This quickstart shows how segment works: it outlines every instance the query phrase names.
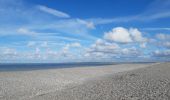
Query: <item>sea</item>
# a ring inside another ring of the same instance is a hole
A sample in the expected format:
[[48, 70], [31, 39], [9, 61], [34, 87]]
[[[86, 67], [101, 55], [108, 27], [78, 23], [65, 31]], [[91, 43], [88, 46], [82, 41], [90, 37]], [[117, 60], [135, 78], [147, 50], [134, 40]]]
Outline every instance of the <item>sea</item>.
[[67, 68], [80, 67], [88, 67], [108, 65], [114, 65], [117, 63], [105, 62], [100, 63], [102, 62], [82, 62], [80, 63], [0, 63], [0, 72], [5, 71], [23, 71], [36, 70], [51, 69]]
[[155, 63], [153, 62], [81, 62], [77, 63], [0, 63], [0, 72], [9, 71], [23, 71], [38, 70], [53, 69], [66, 68], [81, 67], [92, 67], [96, 66], [98, 67], [106, 65], [115, 65], [119, 64], [132, 63]]

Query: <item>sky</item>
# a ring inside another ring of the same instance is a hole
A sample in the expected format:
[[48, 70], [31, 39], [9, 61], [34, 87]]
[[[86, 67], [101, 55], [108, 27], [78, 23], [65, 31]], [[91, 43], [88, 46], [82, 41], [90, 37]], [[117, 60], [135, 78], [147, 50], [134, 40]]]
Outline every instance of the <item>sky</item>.
[[166, 61], [170, 61], [170, 0], [100, 0], [32, 0], [0, 0], [0, 63], [45, 63], [75, 62], [135, 62]]

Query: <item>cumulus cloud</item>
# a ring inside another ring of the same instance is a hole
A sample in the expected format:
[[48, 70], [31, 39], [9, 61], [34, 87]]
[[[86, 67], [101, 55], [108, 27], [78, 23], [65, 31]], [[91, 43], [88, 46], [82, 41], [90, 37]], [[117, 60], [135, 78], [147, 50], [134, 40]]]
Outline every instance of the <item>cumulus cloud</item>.
[[142, 48], [146, 48], [146, 43], [141, 43], [139, 46]]
[[169, 34], [159, 33], [160, 34], [156, 34], [157, 41], [155, 42], [157, 46], [167, 48], [169, 49], [170, 47], [170, 35]]
[[135, 57], [133, 56], [137, 57], [141, 55], [141, 51], [134, 47], [127, 48], [123, 48], [119, 47], [119, 45], [115, 43], [108, 42], [104, 40], [100, 39], [98, 39], [91, 47], [87, 49], [85, 55], [83, 56], [88, 57], [94, 57], [109, 58], [114, 58], [127, 57], [125, 58], [131, 57]]
[[9, 48], [5, 48], [3, 52], [4, 56], [5, 55], [13, 56], [17, 54], [16, 50], [14, 49]]
[[139, 42], [146, 42], [147, 40], [147, 39], [143, 37], [141, 32], [136, 28], [130, 28], [129, 33], [134, 41]]
[[99, 52], [110, 53], [113, 52], [111, 53], [116, 52], [114, 51], [120, 47], [115, 43], [110, 43], [105, 41], [101, 39], [99, 39], [93, 44], [92, 44], [88, 51], [91, 52]]
[[140, 42], [146, 42], [147, 40], [147, 39], [143, 37], [141, 32], [136, 28], [132, 28], [128, 29], [121, 27], [115, 27], [117, 28], [113, 28], [112, 31], [108, 32], [107, 31], [104, 35], [104, 39], [116, 42], [123, 43]]
[[170, 57], [170, 50], [166, 50], [160, 51], [161, 50], [157, 50], [153, 52], [153, 55], [157, 57]]
[[130, 47], [132, 48], [123, 48], [121, 51], [122, 55], [120, 56], [129, 56], [127, 57], [136, 56], [136, 57], [139, 56], [141, 53], [141, 51], [134, 47]]
[[55, 9], [50, 8], [42, 5], [38, 5], [37, 8], [42, 11], [53, 15], [61, 18], [70, 18], [70, 14], [69, 16], [68, 14]]
[[163, 45], [168, 48], [170, 48], [170, 42], [164, 42]]
[[122, 43], [127, 43], [132, 42], [132, 38], [131, 38], [129, 33], [128, 30], [122, 27], [115, 27], [117, 28], [113, 28], [112, 31], [108, 32], [105, 33], [104, 38], [108, 40]]
[[164, 40], [170, 40], [170, 35], [169, 34], [159, 33], [160, 34], [156, 34], [157, 39]]
[[107, 56], [108, 53], [112, 52], [113, 54], [114, 49], [118, 48], [116, 46], [118, 45], [114, 46], [116, 45], [111, 46], [111, 44], [101, 39], [98, 39], [98, 41], [97, 39], [95, 43], [90, 46], [92, 47], [86, 48], [85, 52], [86, 51], [84, 55], [86, 57], [97, 57], [104, 58], [102, 57]]
[[[68, 59], [70, 58], [71, 59], [75, 57], [75, 56], [72, 55], [76, 52], [70, 51], [73, 49], [78, 50], [74, 48], [80, 48], [81, 46], [81, 44], [77, 42], [70, 43], [65, 45], [64, 47], [59, 50], [55, 50], [49, 47], [48, 47], [48, 43], [46, 41], [42, 42], [38, 41], [39, 42], [31, 41], [29, 42], [28, 42], [27, 46], [32, 48], [34, 50], [30, 52], [23, 52], [17, 53], [17, 51], [13, 51], [16, 49], [0, 48], [0, 56], [4, 56], [10, 60], [10, 59], [15, 58], [23, 59], [25, 61], [44, 61], [48, 60], [52, 58], [52, 60], [50, 61], [57, 60], [66, 58]], [[76, 54], [77, 55], [78, 55], [77, 51]], [[46, 48], [47, 46], [48, 48]], [[44, 49], [45, 48], [47, 49]]]
[[98, 58], [99, 56], [100, 59], [108, 57], [107, 55], [102, 52], [88, 52], [84, 54], [84, 57], [90, 58], [91, 59], [92, 57], [93, 60]]
[[122, 58], [127, 57], [125, 58], [132, 57], [137, 57], [141, 55], [142, 53], [141, 51], [134, 47], [124, 48], [119, 47], [117, 44], [113, 43], [104, 43], [100, 41], [99, 40], [99, 44], [98, 41], [96, 41], [96, 43], [91, 46], [91, 47], [86, 50], [86, 52], [84, 56], [87, 57], [94, 57], [109, 58]]
[[127, 29], [122, 27], [115, 27], [117, 28], [113, 28], [112, 31], [108, 32], [107, 31], [104, 35], [104, 39], [99, 39], [86, 50], [85, 56], [98, 56], [108, 58], [112, 58], [112, 57], [116, 58], [120, 58], [125, 57], [125, 58], [132, 57], [137, 57], [141, 56], [142, 52], [137, 48], [133, 45], [129, 47], [129, 46], [122, 47], [121, 45], [123, 45], [120, 43], [130, 43], [137, 42], [141, 48], [146, 48], [146, 46], [147, 38], [143, 37], [141, 32], [138, 29], [134, 28]]
[[66, 44], [61, 50], [59, 54], [60, 56], [69, 57], [67, 56], [72, 56], [72, 52], [71, 54], [70, 49], [80, 48], [81, 46], [81, 44], [77, 42], [73, 42], [73, 43]]
[[35, 51], [36, 54], [39, 54], [40, 53], [40, 49], [38, 48], [36, 48]]
[[6, 47], [0, 47], [0, 60], [4, 61], [3, 60], [17, 59], [18, 55], [17, 51], [15, 49]]
[[40, 50], [41, 49], [37, 47], [36, 49], [35, 47], [35, 51], [32, 56], [34, 58], [32, 59], [37, 59], [41, 58]]

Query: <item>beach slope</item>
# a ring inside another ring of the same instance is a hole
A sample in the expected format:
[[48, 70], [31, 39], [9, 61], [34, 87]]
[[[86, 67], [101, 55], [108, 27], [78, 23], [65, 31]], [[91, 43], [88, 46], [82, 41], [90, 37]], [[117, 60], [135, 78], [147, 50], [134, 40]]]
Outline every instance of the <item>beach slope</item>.
[[153, 100], [170, 100], [170, 63], [162, 63], [160, 64], [156, 63], [151, 64], [126, 64], [114, 65], [87, 67], [68, 68], [58, 69], [39, 70], [27, 71], [0, 72], [0, 100]]
[[88, 81], [78, 86], [73, 86], [69, 88], [65, 89], [61, 91], [58, 91], [44, 95], [35, 98], [35, 100], [86, 100], [170, 100], [170, 63], [162, 63], [164, 64], [159, 64], [153, 65], [149, 67], [137, 69], [135, 70], [117, 73], [111, 75], [107, 75], [90, 81]]

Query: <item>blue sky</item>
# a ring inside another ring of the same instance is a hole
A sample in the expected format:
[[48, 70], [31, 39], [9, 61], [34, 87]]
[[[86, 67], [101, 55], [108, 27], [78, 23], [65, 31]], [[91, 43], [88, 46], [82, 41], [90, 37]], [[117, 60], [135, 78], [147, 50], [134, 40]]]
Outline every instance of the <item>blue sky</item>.
[[0, 62], [4, 63], [13, 62], [17, 62], [21, 63], [26, 62], [87, 62], [104, 61], [108, 62], [113, 61], [113, 62], [122, 61], [169, 61], [170, 59], [170, 0], [100, 0], [70, 0], [72, 1], [64, 0], [0, 0]]

